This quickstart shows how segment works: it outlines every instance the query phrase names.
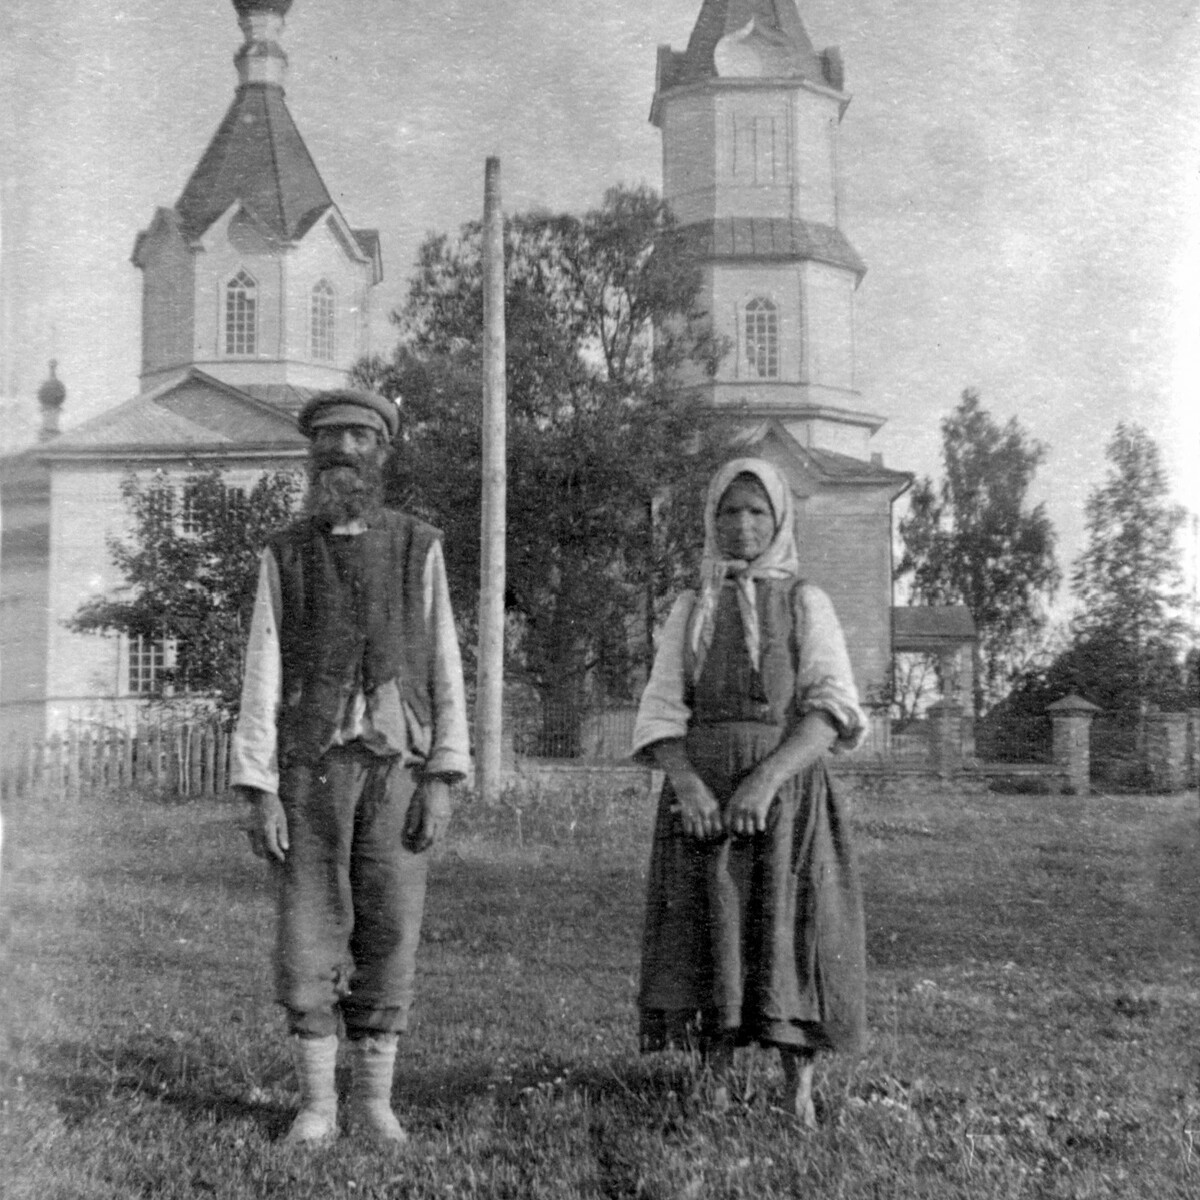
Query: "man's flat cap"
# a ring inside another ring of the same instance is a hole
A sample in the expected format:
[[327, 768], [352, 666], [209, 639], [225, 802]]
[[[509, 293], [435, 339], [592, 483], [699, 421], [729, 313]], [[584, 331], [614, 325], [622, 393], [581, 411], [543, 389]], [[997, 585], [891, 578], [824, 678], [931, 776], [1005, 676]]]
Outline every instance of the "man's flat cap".
[[389, 443], [397, 435], [400, 413], [393, 402], [375, 393], [358, 389], [335, 389], [318, 393], [310, 398], [304, 406], [298, 418], [298, 426], [301, 433], [311, 439], [319, 428], [330, 425], [349, 426], [363, 426], [375, 429]]

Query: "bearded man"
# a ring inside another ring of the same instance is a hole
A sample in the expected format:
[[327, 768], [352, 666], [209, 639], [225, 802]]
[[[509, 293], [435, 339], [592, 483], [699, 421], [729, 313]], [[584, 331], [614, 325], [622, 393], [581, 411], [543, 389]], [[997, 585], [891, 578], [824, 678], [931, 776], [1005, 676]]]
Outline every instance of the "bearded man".
[[311, 441], [305, 516], [273, 539], [263, 553], [248, 644], [240, 714], [233, 741], [233, 783], [252, 804], [248, 831], [254, 852], [270, 863], [277, 888], [276, 999], [286, 1010], [303, 1104], [285, 1140], [294, 1145], [321, 1143], [337, 1135], [335, 1072], [339, 1026], [344, 1027], [351, 1062], [350, 1119], [355, 1130], [394, 1144], [406, 1138], [390, 1102], [398, 1037], [408, 1026], [430, 849], [446, 831], [450, 814], [449, 787], [468, 771], [469, 750], [461, 662], [448, 592], [439, 530], [383, 505], [382, 471], [399, 420], [395, 406], [372, 392], [336, 389], [315, 395], [300, 413], [299, 428]]

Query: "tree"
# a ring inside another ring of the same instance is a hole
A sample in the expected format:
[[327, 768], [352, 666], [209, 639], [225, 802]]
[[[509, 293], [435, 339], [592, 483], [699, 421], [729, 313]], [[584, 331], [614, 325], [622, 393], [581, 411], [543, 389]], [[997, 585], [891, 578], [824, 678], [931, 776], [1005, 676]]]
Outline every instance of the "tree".
[[[701, 414], [698, 401], [676, 386], [681, 367], [713, 371], [720, 353], [696, 304], [701, 277], [662, 201], [648, 189], [615, 188], [585, 217], [531, 213], [506, 222], [506, 317], [508, 428], [508, 533], [506, 604], [516, 636], [509, 662], [559, 710], [576, 711], [590, 680], [610, 695], [625, 695], [632, 663], [630, 639], [643, 608], [649, 623], [695, 561], [704, 483], [713, 469], [722, 433]], [[393, 357], [360, 363], [358, 379], [401, 401], [401, 427], [390, 480], [390, 499], [444, 528], [447, 568], [467, 628], [478, 600], [482, 297], [479, 224], [464, 225], [456, 241], [439, 234], [423, 243], [407, 301], [393, 316], [401, 337]], [[649, 657], [649, 644], [632, 647], [633, 659]]]
[[1028, 508], [1026, 500], [1031, 481], [1045, 454], [1045, 446], [1029, 438], [1014, 417], [1002, 429], [981, 406], [977, 391], [966, 388], [956, 409], [941, 423], [945, 477], [938, 488], [927, 476], [913, 488], [909, 511], [898, 527], [904, 550], [895, 576], [908, 580], [914, 602], [931, 605], [964, 604], [971, 612], [979, 637], [980, 670], [976, 673], [974, 703], [976, 716], [1003, 693], [1004, 686], [1033, 651], [1046, 624], [1048, 603], [1061, 580], [1054, 553], [1056, 538], [1043, 504]]
[[1109, 468], [1103, 483], [1091, 491], [1086, 508], [1087, 545], [1073, 566], [1072, 589], [1080, 605], [1075, 622], [1076, 648], [1092, 647], [1087, 660], [1095, 662], [1098, 676], [1106, 676], [1108, 705], [1124, 709], [1142, 709], [1151, 702], [1172, 706], [1183, 686], [1182, 664], [1186, 626], [1182, 616], [1184, 597], [1178, 537], [1186, 516], [1182, 507], [1169, 501], [1169, 487], [1158, 447], [1142, 426], [1121, 422], [1105, 450]]
[[148, 698], [183, 692], [199, 694], [227, 714], [236, 713], [239, 699], [245, 636], [257, 578], [259, 553], [270, 535], [291, 520], [300, 488], [298, 473], [281, 471], [264, 474], [249, 492], [228, 487], [221, 469], [210, 467], [190, 471], [177, 486], [161, 470], [145, 481], [131, 473], [122, 480], [121, 493], [133, 525], [128, 541], [114, 535], [107, 540], [110, 554], [123, 579], [123, 586], [111, 595], [96, 597], [82, 605], [69, 624], [76, 632], [115, 633], [175, 645], [175, 661], [155, 677]]

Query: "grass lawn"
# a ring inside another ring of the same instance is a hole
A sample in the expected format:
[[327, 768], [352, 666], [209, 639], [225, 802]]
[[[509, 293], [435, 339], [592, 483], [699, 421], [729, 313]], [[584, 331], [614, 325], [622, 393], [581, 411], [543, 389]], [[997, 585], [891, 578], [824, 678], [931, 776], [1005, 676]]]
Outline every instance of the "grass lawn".
[[861, 1058], [826, 1060], [818, 1075], [819, 1132], [803, 1133], [775, 1106], [782, 1080], [774, 1058], [750, 1052], [742, 1065], [743, 1101], [718, 1116], [689, 1100], [697, 1065], [685, 1056], [636, 1054], [634, 998], [649, 825], [646, 797], [589, 786], [571, 795], [529, 791], [494, 811], [463, 804], [433, 871], [413, 1033], [401, 1046], [395, 1101], [412, 1139], [402, 1151], [372, 1151], [345, 1137], [327, 1150], [289, 1155], [277, 1145], [296, 1101], [280, 1017], [269, 999], [271, 915], [264, 868], [247, 852], [236, 806], [106, 798], [6, 813], [0, 973], [0, 1192], [7, 1200], [126, 1197], [615, 1197], [699, 1200], [721, 1197], [1120, 1197], [1180, 1200], [1200, 1195], [1200, 825], [1196, 796], [1102, 798], [1003, 797], [871, 799], [857, 808], [858, 844], [867, 891], [870, 1040]]

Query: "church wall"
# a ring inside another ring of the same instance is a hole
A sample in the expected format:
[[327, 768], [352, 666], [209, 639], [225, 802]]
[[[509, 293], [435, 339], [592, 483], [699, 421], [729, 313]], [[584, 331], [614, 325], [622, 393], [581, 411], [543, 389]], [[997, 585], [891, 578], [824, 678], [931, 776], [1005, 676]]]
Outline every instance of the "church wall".
[[891, 635], [890, 622], [892, 587], [891, 583], [890, 502], [886, 491], [864, 488], [838, 487], [824, 489], [797, 501], [797, 526], [802, 575], [828, 592], [844, 629], [860, 695], [866, 698], [882, 689], [889, 676]]
[[663, 194], [681, 225], [713, 219], [714, 212], [716, 168], [715, 163], [716, 134], [713, 95], [706, 91], [674, 98], [663, 107]]
[[[287, 309], [285, 319], [287, 334], [286, 354], [288, 358], [312, 363], [318, 366], [348, 371], [359, 357], [368, 351], [365, 320], [366, 266], [348, 258], [324, 221], [320, 221], [302, 242], [287, 254]], [[327, 279], [334, 290], [336, 320], [334, 358], [331, 362], [315, 360], [312, 353], [312, 303], [313, 289], [320, 279]]]
[[719, 87], [673, 96], [664, 103], [662, 117], [664, 194], [682, 224], [721, 218], [796, 218], [829, 225], [837, 225], [837, 171], [838, 101], [800, 87], [784, 88]]
[[63, 626], [86, 600], [114, 589], [121, 580], [109, 556], [106, 540], [110, 532], [126, 530], [127, 521], [119, 489], [121, 473], [120, 464], [73, 464], [52, 469], [50, 501], [50, 567], [47, 689], [50, 728], [59, 727], [66, 718], [74, 715], [79, 702], [95, 697], [113, 698], [118, 692], [119, 644], [118, 638], [75, 633]]
[[805, 306], [805, 340], [808, 353], [806, 366], [808, 379], [814, 383], [829, 387], [850, 390], [854, 389], [854, 290], [855, 278], [852, 273], [819, 262], [805, 262], [802, 269], [803, 293], [808, 302]]
[[717, 193], [715, 203], [715, 217], [785, 217], [791, 208], [792, 178], [794, 172], [792, 114], [789, 93], [773, 89], [723, 89], [715, 95]]
[[180, 367], [190, 360], [194, 333], [195, 307], [195, 257], [177, 234], [163, 230], [151, 235], [143, 251], [142, 319], [143, 375]]
[[[227, 214], [203, 236], [203, 250], [198, 257], [195, 276], [195, 339], [192, 358], [195, 365], [228, 382], [260, 381], [253, 367], [258, 363], [276, 363], [282, 356], [285, 334], [281, 323], [284, 270], [282, 259], [247, 218]], [[256, 284], [256, 349], [253, 355], [235, 356], [224, 353], [225, 287], [243, 268]], [[277, 370], [270, 378], [262, 381], [278, 381]]]
[[49, 476], [42, 464], [25, 459], [6, 462], [3, 466], [0, 530], [0, 738], [18, 737], [24, 739], [39, 737], [44, 729], [44, 698], [46, 694], [46, 645], [48, 616]]
[[804, 356], [803, 350], [800, 285], [795, 263], [763, 262], [750, 263], [722, 262], [711, 270], [708, 282], [712, 313], [716, 329], [730, 340], [730, 351], [723, 360], [716, 377], [723, 381], [763, 382], [760, 376], [750, 368], [746, 360], [743, 322], [745, 304], [756, 297], [768, 299], [776, 306], [779, 334], [779, 351], [778, 382], [798, 382], [802, 376]]
[[795, 185], [790, 198], [792, 216], [808, 221], [831, 225], [837, 225], [836, 176], [837, 102], [827, 97], [801, 89], [793, 93], [792, 106], [794, 133], [793, 176]]
[[[131, 523], [119, 488], [128, 464], [118, 462], [60, 464], [53, 470], [49, 505], [50, 537], [47, 635], [40, 641], [40, 651], [46, 664], [43, 696], [48, 697], [46, 723], [49, 731], [61, 730], [74, 720], [93, 719], [123, 722], [131, 721], [144, 701], [129, 692], [126, 642], [123, 637], [73, 633], [62, 625], [90, 597], [113, 593], [122, 580], [109, 555], [107, 540], [110, 535], [127, 536]], [[295, 458], [279, 458], [224, 466], [226, 486], [250, 489], [265, 471], [297, 469]], [[185, 462], [171, 461], [160, 464], [173, 479], [180, 480], [192, 470]], [[147, 480], [158, 466], [146, 463], [138, 467], [138, 476]]]

